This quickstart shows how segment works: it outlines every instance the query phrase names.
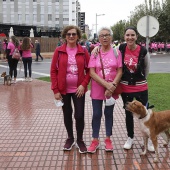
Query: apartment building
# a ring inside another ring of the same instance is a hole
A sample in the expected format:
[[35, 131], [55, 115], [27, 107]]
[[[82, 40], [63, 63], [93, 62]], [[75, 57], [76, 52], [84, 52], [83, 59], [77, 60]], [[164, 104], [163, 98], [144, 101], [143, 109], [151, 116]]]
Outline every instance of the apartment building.
[[77, 20], [78, 13], [80, 9], [80, 3], [76, 0], [1, 0], [0, 3], [0, 23], [6, 24], [19, 25], [32, 25], [40, 28], [47, 29], [56, 29], [56, 28], [61, 30], [64, 26], [71, 25], [78, 25]]

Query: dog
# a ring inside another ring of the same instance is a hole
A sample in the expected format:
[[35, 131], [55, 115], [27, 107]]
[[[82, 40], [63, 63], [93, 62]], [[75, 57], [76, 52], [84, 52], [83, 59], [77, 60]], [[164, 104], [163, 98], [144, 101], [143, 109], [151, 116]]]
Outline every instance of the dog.
[[1, 77], [4, 77], [4, 85], [6, 85], [10, 86], [11, 84], [11, 76], [10, 75], [6, 75], [6, 72], [3, 72], [1, 75]]
[[155, 151], [155, 156], [153, 161], [156, 163], [157, 162], [158, 162], [159, 155], [158, 150], [158, 145], [157, 136], [162, 132], [166, 135], [167, 139], [166, 143], [164, 143], [164, 146], [168, 145], [168, 144], [170, 140], [170, 133], [169, 128], [170, 130], [170, 110], [163, 111], [157, 112], [153, 112], [152, 109], [148, 109], [148, 111], [146, 108], [142, 103], [136, 100], [135, 100], [131, 102], [127, 102], [125, 105], [125, 109], [131, 112], [132, 112], [133, 116], [137, 118], [138, 118], [139, 124], [140, 129], [142, 133], [144, 142], [144, 151], [140, 154], [142, 155], [146, 155], [147, 149], [148, 138], [150, 138], [152, 141]]

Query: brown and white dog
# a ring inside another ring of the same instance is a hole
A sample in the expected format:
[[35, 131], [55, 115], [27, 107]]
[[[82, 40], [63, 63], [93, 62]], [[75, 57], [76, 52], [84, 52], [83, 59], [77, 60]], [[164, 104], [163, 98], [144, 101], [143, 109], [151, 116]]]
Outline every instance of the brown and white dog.
[[136, 100], [134, 100], [134, 101], [126, 103], [125, 109], [131, 112], [132, 112], [133, 116], [138, 118], [140, 129], [143, 135], [144, 145], [144, 150], [141, 154], [141, 155], [145, 155], [147, 151], [147, 147], [148, 139], [149, 137], [151, 139], [155, 150], [155, 155], [154, 162], [158, 162], [158, 147], [157, 136], [162, 132], [164, 132], [166, 134], [167, 138], [167, 143], [163, 144], [167, 146], [170, 140], [170, 134], [169, 130], [170, 126], [170, 110], [162, 111], [158, 112], [154, 112], [150, 109], [147, 110], [145, 106], [140, 102]]
[[6, 75], [6, 72], [3, 72], [1, 75], [1, 77], [4, 77], [4, 85], [6, 85], [10, 86], [11, 84], [11, 76], [10, 75]]

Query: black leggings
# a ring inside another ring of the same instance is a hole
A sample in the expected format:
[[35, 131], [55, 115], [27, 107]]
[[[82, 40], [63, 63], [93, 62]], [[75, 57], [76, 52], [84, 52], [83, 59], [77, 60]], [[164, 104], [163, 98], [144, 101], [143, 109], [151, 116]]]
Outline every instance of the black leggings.
[[12, 59], [12, 55], [11, 54], [8, 58], [9, 72], [9, 74], [11, 77], [12, 78], [14, 72], [14, 78], [18, 77], [17, 76], [17, 68], [18, 60], [14, 59]]
[[32, 57], [24, 58], [23, 56], [22, 60], [24, 65], [24, 69], [25, 79], [27, 76], [27, 65], [28, 67], [29, 73], [29, 77], [33, 76], [32, 75], [32, 68], [31, 70], [32, 62]]
[[78, 140], [82, 140], [83, 138], [84, 122], [84, 111], [85, 99], [85, 95], [82, 95], [84, 96], [79, 98], [74, 94], [76, 93], [67, 93], [66, 95], [62, 95], [64, 104], [62, 108], [63, 109], [64, 121], [65, 126], [68, 134], [68, 138], [74, 138], [73, 131], [73, 124], [72, 115], [73, 111], [71, 103], [71, 98], [72, 98], [74, 106], [74, 116], [76, 123], [77, 138]]
[[[148, 90], [145, 91], [132, 93], [122, 93], [121, 96], [125, 107], [126, 102], [130, 102], [133, 101], [134, 98], [139, 101], [144, 105], [147, 107], [146, 105], [148, 104]], [[125, 110], [126, 118], [126, 125], [127, 133], [128, 137], [133, 138], [134, 136], [134, 122], [132, 113], [129, 111]]]

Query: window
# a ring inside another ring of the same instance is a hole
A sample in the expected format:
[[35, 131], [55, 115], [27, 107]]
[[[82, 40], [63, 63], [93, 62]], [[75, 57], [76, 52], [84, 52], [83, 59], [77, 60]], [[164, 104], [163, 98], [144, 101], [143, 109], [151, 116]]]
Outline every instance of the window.
[[33, 13], [37, 13], [37, 10], [36, 6], [33, 6]]
[[63, 21], [69, 21], [69, 18], [63, 18]]
[[41, 13], [44, 13], [44, 6], [41, 6]]
[[44, 15], [41, 15], [41, 23], [44, 23]]
[[59, 0], [55, 0], [55, 2], [59, 2]]
[[55, 18], [55, 21], [59, 21], [59, 18]]
[[15, 0], [10, 0], [11, 2]]
[[2, 0], [5, 1], [7, 0]]
[[48, 13], [52, 13], [52, 6], [50, 6], [52, 5], [48, 6]]
[[29, 15], [27, 14], [26, 13], [25, 18], [26, 22], [29, 22]]
[[33, 15], [33, 21], [37, 21], [37, 15]]
[[52, 14], [48, 14], [48, 21], [52, 21]]
[[22, 15], [20, 14], [18, 14], [18, 21], [21, 22], [22, 20]]
[[33, 2], [37, 2], [37, 0], [33, 0]]

